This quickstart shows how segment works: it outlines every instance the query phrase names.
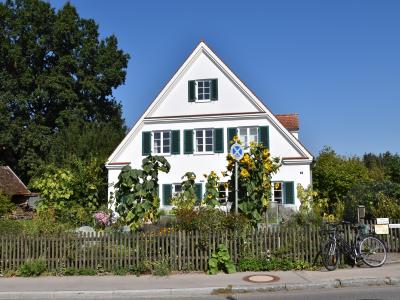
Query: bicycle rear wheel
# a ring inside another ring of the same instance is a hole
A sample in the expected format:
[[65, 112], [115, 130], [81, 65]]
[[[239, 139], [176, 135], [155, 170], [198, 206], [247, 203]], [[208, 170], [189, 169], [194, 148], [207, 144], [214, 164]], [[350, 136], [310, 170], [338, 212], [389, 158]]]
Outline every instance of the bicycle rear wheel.
[[387, 251], [385, 246], [383, 242], [379, 238], [371, 236], [366, 236], [360, 243], [360, 247], [359, 252], [364, 263], [371, 267], [377, 267], [381, 266], [385, 263], [387, 256]]
[[332, 241], [329, 241], [323, 246], [321, 255], [323, 264], [328, 271], [332, 271], [336, 269], [338, 265], [339, 257], [339, 250], [338, 250], [336, 242], [331, 240]]

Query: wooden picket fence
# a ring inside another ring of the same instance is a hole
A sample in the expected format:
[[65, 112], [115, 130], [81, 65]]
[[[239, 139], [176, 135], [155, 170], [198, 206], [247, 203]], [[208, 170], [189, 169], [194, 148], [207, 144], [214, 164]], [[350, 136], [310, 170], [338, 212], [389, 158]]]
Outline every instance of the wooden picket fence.
[[[146, 261], [152, 262], [165, 260], [169, 262], [172, 270], [183, 271], [203, 271], [207, 270], [208, 259], [220, 244], [225, 244], [236, 263], [243, 255], [261, 257], [278, 253], [291, 257], [295, 260], [301, 260], [313, 263], [325, 238], [319, 234], [320, 228], [313, 227], [295, 228], [276, 227], [262, 230], [251, 230], [245, 233], [233, 231], [205, 232], [194, 231], [188, 232], [170, 229], [153, 232], [145, 232], [118, 234], [92, 233], [82, 234], [71, 233], [55, 236], [0, 236], [0, 270], [15, 270], [27, 260], [42, 258], [47, 262], [48, 271], [54, 271], [64, 268], [74, 268], [78, 269], [87, 268], [100, 268], [111, 271], [117, 268], [125, 268], [138, 267], [141, 262]], [[389, 235], [381, 236], [388, 248], [389, 252], [400, 252], [400, 229], [390, 229]], [[355, 235], [348, 225], [344, 227], [344, 236], [350, 241]]]

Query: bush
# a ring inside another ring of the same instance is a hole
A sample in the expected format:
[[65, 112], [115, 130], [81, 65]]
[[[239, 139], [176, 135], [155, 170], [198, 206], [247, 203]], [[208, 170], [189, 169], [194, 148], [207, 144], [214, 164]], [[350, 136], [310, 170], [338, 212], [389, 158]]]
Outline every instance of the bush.
[[23, 227], [21, 224], [22, 221], [13, 220], [7, 219], [0, 219], [0, 236], [7, 235], [15, 235], [20, 233], [23, 232]]
[[214, 208], [208, 207], [201, 207], [196, 210], [192, 208], [190, 209], [175, 209], [176, 221], [176, 228], [179, 230], [184, 230], [188, 231], [197, 230], [204, 232], [205, 231], [213, 231], [230, 229], [233, 230], [242, 230], [246, 229], [249, 225], [247, 218], [243, 215], [226, 214], [226, 213]]
[[171, 272], [171, 268], [169, 263], [168, 260], [160, 260], [162, 261], [157, 261], [152, 263], [152, 275], [157, 276], [168, 276]]
[[239, 260], [238, 265], [238, 269], [241, 271], [274, 271], [281, 270], [285, 271], [290, 270], [296, 270], [313, 269], [312, 265], [307, 262], [303, 261], [295, 261], [288, 257], [247, 257]]
[[0, 235], [10, 235], [23, 234], [31, 236], [40, 235], [45, 235], [58, 234], [66, 232], [74, 228], [71, 224], [69, 224], [58, 222], [52, 217], [51, 211], [47, 211], [49, 212], [38, 215], [35, 215], [33, 219], [29, 220], [16, 220], [4, 219], [0, 220]]
[[348, 193], [345, 199], [345, 219], [354, 222], [357, 220], [357, 205], [365, 205], [366, 219], [371, 219], [379, 217], [387, 217], [395, 219], [399, 218], [398, 212], [398, 208], [400, 205], [400, 185], [389, 181], [381, 181], [377, 182], [361, 183], [355, 185]]
[[96, 269], [88, 268], [83, 268], [78, 270], [77, 274], [83, 276], [92, 276], [97, 274], [97, 270]]
[[14, 203], [13, 204], [10, 197], [6, 195], [0, 190], [0, 218], [7, 215], [8, 214], [16, 207]]
[[20, 266], [17, 272], [17, 275], [23, 277], [39, 276], [46, 271], [47, 268], [44, 259], [37, 259], [33, 260], [28, 260]]
[[71, 224], [59, 222], [55, 218], [52, 210], [47, 210], [46, 212], [42, 212], [38, 215], [37, 215], [31, 220], [24, 220], [18, 221], [22, 228], [22, 233], [29, 235], [47, 235], [58, 234], [63, 233], [74, 228]]
[[117, 267], [113, 269], [113, 274], [119, 276], [123, 276], [128, 274], [129, 270], [127, 268], [121, 267]]

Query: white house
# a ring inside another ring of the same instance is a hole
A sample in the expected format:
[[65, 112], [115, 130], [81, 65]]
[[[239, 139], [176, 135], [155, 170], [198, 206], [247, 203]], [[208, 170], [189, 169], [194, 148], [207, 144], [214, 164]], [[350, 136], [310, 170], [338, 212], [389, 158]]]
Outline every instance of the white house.
[[[213, 170], [218, 173], [226, 169], [226, 156], [229, 151], [231, 138], [237, 134], [241, 141], [247, 144], [252, 141], [263, 142], [270, 150], [272, 157], [282, 157], [282, 165], [277, 174], [273, 175], [273, 183], [272, 200], [287, 206], [299, 207], [300, 203], [297, 197], [296, 188], [298, 182], [306, 187], [311, 183], [311, 172], [310, 168], [313, 158], [309, 151], [300, 143], [298, 133], [298, 114], [274, 115], [266, 106], [229, 68], [204, 42], [200, 42], [183, 64], [165, 86], [109, 158], [106, 164], [108, 170], [109, 196], [113, 191], [113, 185], [117, 182], [119, 173], [126, 164], [134, 168], [140, 168], [142, 159], [149, 154], [164, 155], [172, 166], [168, 174], [161, 173], [159, 179], [161, 208], [169, 208], [171, 195], [180, 190], [181, 177], [190, 170], [196, 174], [196, 189], [199, 196], [204, 193], [205, 179], [202, 174], [208, 174]], [[226, 193], [221, 186], [221, 197]]]

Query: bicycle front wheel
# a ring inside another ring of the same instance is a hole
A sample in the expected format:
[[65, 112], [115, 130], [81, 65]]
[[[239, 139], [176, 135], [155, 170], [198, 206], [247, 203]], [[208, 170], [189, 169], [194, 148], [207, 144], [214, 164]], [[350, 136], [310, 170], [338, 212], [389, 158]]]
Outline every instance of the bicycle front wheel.
[[359, 252], [364, 263], [371, 267], [378, 267], [382, 266], [385, 262], [387, 257], [387, 251], [385, 246], [383, 242], [379, 238], [371, 236], [366, 236], [360, 243], [360, 247]]
[[331, 240], [332, 241], [329, 241], [323, 246], [321, 255], [323, 264], [328, 271], [332, 271], [336, 269], [338, 264], [339, 258], [339, 251], [337, 247], [337, 245], [335, 241]]

